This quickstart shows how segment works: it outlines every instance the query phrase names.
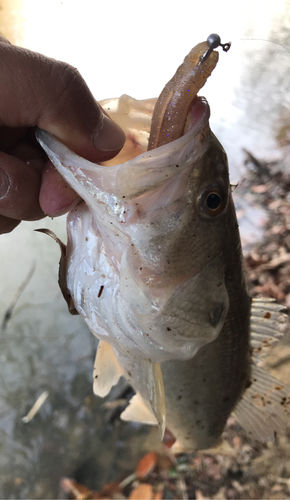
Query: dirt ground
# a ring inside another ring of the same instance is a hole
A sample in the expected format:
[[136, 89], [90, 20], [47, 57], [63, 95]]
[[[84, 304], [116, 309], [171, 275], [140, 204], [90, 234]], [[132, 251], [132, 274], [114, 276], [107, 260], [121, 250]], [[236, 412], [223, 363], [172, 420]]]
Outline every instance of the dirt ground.
[[[187, 499], [283, 499], [290, 498], [290, 427], [275, 437], [274, 442], [262, 443], [250, 439], [231, 416], [224, 432], [224, 436], [233, 449], [233, 456], [211, 455], [199, 453], [174, 457], [166, 446], [160, 453], [152, 452], [147, 454], [128, 478], [116, 478], [117, 482], [106, 485], [102, 492], [94, 492], [68, 478], [62, 479], [61, 492], [68, 498], [86, 499], [91, 498], [170, 499], [176, 498]], [[245, 256], [245, 266], [248, 279], [249, 291], [252, 297], [259, 296], [273, 297], [290, 311], [290, 176], [279, 162], [261, 162], [247, 152], [247, 174], [238, 187], [240, 197], [250, 193], [254, 203], [265, 210], [268, 217], [263, 240], [254, 244]], [[290, 337], [289, 332], [271, 351], [264, 363], [274, 376], [289, 384], [290, 378]]]

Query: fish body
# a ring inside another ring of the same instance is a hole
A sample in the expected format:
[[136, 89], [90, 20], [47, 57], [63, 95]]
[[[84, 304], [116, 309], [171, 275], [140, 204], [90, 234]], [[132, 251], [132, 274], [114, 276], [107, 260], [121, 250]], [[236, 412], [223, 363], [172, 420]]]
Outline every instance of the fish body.
[[[214, 447], [219, 440], [227, 419], [234, 408], [242, 423], [263, 438], [289, 418], [290, 389], [282, 387], [276, 395], [276, 381], [263, 374], [253, 363], [251, 333], [253, 324], [256, 349], [261, 350], [265, 339], [271, 343], [276, 337], [281, 308], [268, 301], [252, 305], [247, 292], [239, 232], [231, 191], [226, 153], [209, 128], [209, 106], [203, 98], [195, 97], [199, 89], [194, 86], [178, 138], [168, 142], [171, 126], [178, 117], [175, 105], [172, 117], [167, 121], [170, 102], [163, 91], [160, 101], [137, 101], [127, 96], [104, 102], [103, 106], [125, 130], [127, 137], [125, 148], [110, 166], [95, 165], [79, 157], [46, 132], [38, 131], [38, 140], [60, 173], [84, 201], [70, 212], [67, 225], [68, 243], [65, 258], [66, 279], [65, 292], [70, 294], [76, 310], [83, 316], [90, 329], [100, 340], [94, 372], [94, 391], [101, 396], [105, 396], [121, 375], [125, 376], [137, 392], [137, 396], [125, 411], [123, 418], [158, 424], [162, 435], [166, 424], [185, 451]], [[206, 47], [205, 42], [190, 53], [197, 75], [205, 69], [198, 62]], [[150, 132], [151, 150], [146, 151], [153, 108], [157, 110], [156, 129]], [[218, 60], [214, 51], [206, 61], [208, 77]], [[264, 406], [257, 403], [260, 397], [268, 401]], [[184, 89], [179, 89], [187, 94], [187, 78]], [[288, 403], [281, 408], [282, 397]], [[206, 82], [201, 78], [199, 88]]]
[[[198, 267], [195, 277], [199, 285], [191, 291], [189, 285], [182, 300], [178, 302], [176, 295], [170, 304], [172, 330], [178, 318], [189, 319], [188, 308], [196, 318], [199, 304], [196, 298], [200, 298], [200, 304], [208, 299], [207, 315], [213, 326], [221, 315], [220, 307], [226, 307], [227, 313], [220, 332], [214, 340], [203, 345], [194, 356], [187, 360], [170, 359], [161, 363], [165, 391], [166, 411], [166, 423], [184, 449], [189, 450], [210, 448], [217, 442], [229, 416], [249, 384], [251, 379], [250, 320], [251, 301], [247, 292], [238, 226], [229, 183], [226, 155], [222, 147], [213, 134], [209, 131], [208, 147], [196, 164], [191, 164], [191, 172], [187, 175], [192, 181], [190, 191], [196, 201], [203, 189], [221, 182], [227, 195], [226, 207], [221, 215], [211, 218], [200, 214], [195, 203], [187, 237], [188, 241], [197, 237], [191, 235], [198, 231], [200, 225], [204, 225], [198, 236], [198, 243], [190, 257], [195, 262], [195, 266], [188, 264], [188, 268]], [[135, 389], [146, 398], [143, 382], [138, 376], [138, 360], [133, 358], [129, 359], [116, 353], [121, 365], [125, 368], [124, 374]], [[210, 307], [210, 297], [215, 295], [215, 291], [221, 294], [221, 302], [215, 301], [216, 311]], [[227, 301], [224, 300], [224, 290], [227, 295]], [[185, 255], [181, 261], [186, 262]]]
[[[225, 276], [225, 284], [229, 298], [229, 309], [223, 326], [216, 339], [200, 348], [194, 357], [188, 360], [170, 360], [161, 364], [165, 390], [166, 410], [166, 422], [168, 427], [185, 450], [205, 449], [215, 446], [225, 426], [228, 417], [235, 407], [251, 380], [250, 329], [250, 310], [251, 302], [246, 292], [240, 251], [240, 247], [233, 205], [230, 200], [227, 222], [228, 235], [225, 239], [225, 248], [223, 254], [223, 269]], [[132, 367], [130, 373], [134, 373]]]

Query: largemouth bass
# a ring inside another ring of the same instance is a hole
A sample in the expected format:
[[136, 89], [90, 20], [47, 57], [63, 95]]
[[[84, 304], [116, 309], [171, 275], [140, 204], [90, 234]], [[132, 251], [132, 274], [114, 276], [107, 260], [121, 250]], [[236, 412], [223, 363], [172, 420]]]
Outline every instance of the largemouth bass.
[[103, 107], [125, 129], [127, 140], [124, 149], [108, 166], [96, 165], [79, 157], [46, 132], [37, 131], [38, 140], [59, 172], [84, 201], [69, 213], [67, 225], [68, 243], [66, 250], [62, 245], [61, 286], [66, 298], [84, 318], [92, 332], [100, 339], [94, 371], [94, 392], [101, 396], [105, 396], [121, 375], [125, 376], [137, 393], [123, 415], [124, 419], [141, 421], [159, 425], [161, 439], [166, 425], [177, 439], [179, 448], [185, 451], [210, 448], [217, 445], [229, 415], [234, 410], [240, 423], [253, 434], [263, 439], [289, 421], [290, 389], [257, 366], [259, 352], [275, 340], [285, 319], [280, 307], [270, 300], [251, 301], [247, 293], [239, 232], [231, 193], [226, 152], [209, 128], [209, 107], [205, 99], [196, 96], [218, 62], [218, 54], [214, 49], [221, 41], [209, 36], [208, 41], [194, 47], [161, 94], [158, 100], [137, 101], [127, 96], [102, 102]]

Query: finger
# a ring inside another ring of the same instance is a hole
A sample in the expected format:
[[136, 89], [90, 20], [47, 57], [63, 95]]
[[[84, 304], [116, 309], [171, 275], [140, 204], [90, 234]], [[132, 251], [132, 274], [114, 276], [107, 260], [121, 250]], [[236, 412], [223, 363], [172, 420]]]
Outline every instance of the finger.
[[42, 176], [42, 181], [39, 198], [40, 205], [44, 213], [52, 217], [62, 215], [66, 213], [73, 208], [74, 205], [79, 202], [79, 197], [65, 181], [49, 161], [44, 169]]
[[9, 153], [11, 148], [12, 147], [20, 141], [24, 139], [27, 134], [27, 127], [17, 127], [13, 128], [9, 127], [5, 127], [1, 126], [0, 131], [0, 150], [6, 153]]
[[0, 42], [0, 59], [1, 63], [0, 82], [1, 95], [0, 106], [0, 126], [20, 127], [37, 126], [53, 134], [76, 153], [92, 161], [98, 162], [114, 157], [124, 144], [125, 136], [121, 128], [103, 114], [101, 110], [84, 81], [76, 69], [64, 63], [50, 59], [27, 50]]
[[0, 153], [0, 215], [10, 218], [20, 220], [36, 220], [42, 218], [44, 215], [39, 204], [39, 191], [41, 183], [41, 175], [29, 162], [25, 162], [4, 153]]
[[1, 215], [0, 216], [0, 234], [3, 234], [11, 232], [13, 229], [19, 225], [21, 221], [19, 220], [8, 218]]
[[0, 43], [6, 44], [9, 45], [11, 44], [7, 39], [0, 35]]

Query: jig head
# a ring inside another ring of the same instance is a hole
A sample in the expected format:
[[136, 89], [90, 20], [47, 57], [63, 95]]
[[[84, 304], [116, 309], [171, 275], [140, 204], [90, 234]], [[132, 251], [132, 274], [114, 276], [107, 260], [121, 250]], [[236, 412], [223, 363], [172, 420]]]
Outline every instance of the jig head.
[[222, 45], [220, 37], [218, 34], [214, 33], [210, 35], [209, 35], [207, 39], [208, 48], [202, 55], [199, 60], [199, 64], [203, 63], [209, 56], [214, 49], [218, 47], [222, 47], [223, 51], [227, 52], [230, 48], [231, 46], [231, 42], [230, 42], [223, 44]]

